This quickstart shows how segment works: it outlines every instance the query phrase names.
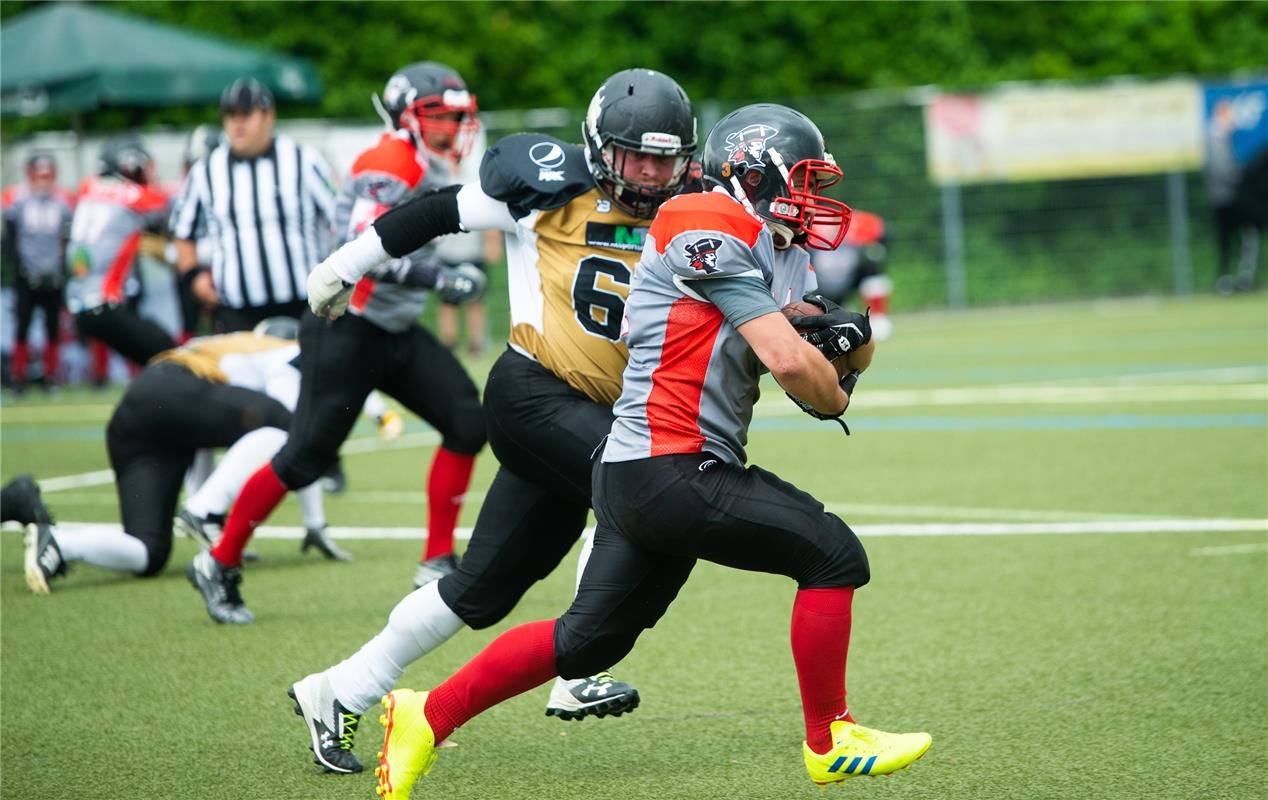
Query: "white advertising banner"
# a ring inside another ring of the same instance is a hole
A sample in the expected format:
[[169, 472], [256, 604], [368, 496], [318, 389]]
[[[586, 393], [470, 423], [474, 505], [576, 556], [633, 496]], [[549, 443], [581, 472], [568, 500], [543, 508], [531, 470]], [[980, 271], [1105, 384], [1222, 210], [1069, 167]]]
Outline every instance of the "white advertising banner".
[[1017, 87], [979, 95], [937, 95], [925, 108], [927, 167], [932, 180], [939, 184], [1067, 179], [1197, 170], [1203, 164], [1203, 90], [1198, 82], [1183, 79], [1151, 83], [1129, 83], [1090, 87]]

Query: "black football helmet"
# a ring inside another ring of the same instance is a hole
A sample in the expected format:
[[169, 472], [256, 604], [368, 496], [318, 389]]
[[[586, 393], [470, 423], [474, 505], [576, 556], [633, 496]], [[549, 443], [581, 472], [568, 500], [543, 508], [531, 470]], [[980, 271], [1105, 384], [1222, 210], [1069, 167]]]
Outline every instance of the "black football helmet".
[[140, 139], [133, 135], [120, 135], [107, 138], [98, 157], [97, 174], [104, 176], [116, 176], [140, 184], [150, 183], [154, 176], [154, 163], [153, 158]]
[[[598, 185], [617, 206], [639, 218], [652, 218], [662, 203], [682, 189], [687, 179], [688, 165], [696, 146], [696, 122], [690, 100], [680, 86], [666, 75], [648, 69], [629, 69], [617, 73], [606, 80], [591, 100], [582, 130], [588, 166]], [[623, 177], [626, 156], [631, 152], [674, 158], [668, 183], [640, 183]]]
[[[401, 68], [390, 77], [384, 89], [382, 99], [384, 109], [396, 129], [409, 131], [418, 147], [436, 155], [458, 162], [470, 151], [479, 129], [476, 95], [470, 93], [460, 75], [449, 66], [436, 62], [419, 62]], [[457, 119], [441, 119], [439, 115], [458, 114]], [[429, 137], [442, 144], [438, 147], [428, 141]]]
[[776, 249], [784, 249], [795, 243], [815, 249], [831, 250], [840, 245], [849, 226], [852, 210], [841, 202], [822, 196], [820, 191], [840, 181], [842, 172], [825, 148], [822, 134], [814, 123], [803, 114], [783, 105], [757, 104], [743, 107], [722, 118], [710, 133], [705, 144], [702, 161], [703, 180], [707, 189], [718, 185], [746, 206], [750, 211], [766, 221], [774, 236]]

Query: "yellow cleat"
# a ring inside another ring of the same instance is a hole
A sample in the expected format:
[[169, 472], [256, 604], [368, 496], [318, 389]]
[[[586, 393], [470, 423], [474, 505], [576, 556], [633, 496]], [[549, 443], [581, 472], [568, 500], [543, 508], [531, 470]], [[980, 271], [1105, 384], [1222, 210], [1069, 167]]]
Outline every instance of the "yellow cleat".
[[389, 409], [376, 418], [378, 426], [378, 432], [381, 439], [389, 441], [397, 438], [402, 434], [404, 426], [404, 422], [400, 414], [393, 410]]
[[402, 689], [391, 692], [381, 699], [386, 712], [379, 719], [385, 730], [384, 748], [378, 754], [378, 765], [374, 770], [377, 782], [376, 795], [384, 800], [408, 800], [416, 781], [430, 772], [436, 760], [436, 745], [433, 731], [424, 714], [424, 707], [428, 693]]
[[843, 781], [847, 778], [865, 775], [870, 776], [889, 774], [904, 768], [923, 756], [931, 745], [932, 739], [928, 733], [895, 734], [869, 728], [846, 721], [833, 721], [830, 727], [834, 747], [825, 754], [819, 755], [803, 743], [804, 762], [811, 780], [821, 786]]

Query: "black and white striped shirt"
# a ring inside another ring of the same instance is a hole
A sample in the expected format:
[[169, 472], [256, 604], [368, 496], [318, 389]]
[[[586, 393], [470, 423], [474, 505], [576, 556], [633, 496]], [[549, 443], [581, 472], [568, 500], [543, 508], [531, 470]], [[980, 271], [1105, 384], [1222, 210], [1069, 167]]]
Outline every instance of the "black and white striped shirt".
[[306, 299], [306, 276], [331, 250], [336, 191], [329, 166], [312, 147], [301, 146], [287, 136], [277, 135], [268, 151], [255, 158], [236, 158], [224, 143], [190, 169], [171, 220], [171, 230], [176, 239], [194, 240], [206, 234], [213, 242], [212, 278], [223, 305], [232, 308], [245, 308]]

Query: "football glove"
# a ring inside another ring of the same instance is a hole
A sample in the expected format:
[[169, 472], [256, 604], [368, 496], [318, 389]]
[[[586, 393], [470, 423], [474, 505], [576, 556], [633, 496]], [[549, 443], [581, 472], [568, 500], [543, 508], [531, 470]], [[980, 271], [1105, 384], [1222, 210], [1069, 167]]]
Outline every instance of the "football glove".
[[798, 329], [804, 339], [818, 349], [828, 360], [833, 361], [868, 343], [871, 338], [870, 309], [864, 314], [846, 310], [821, 294], [811, 293], [803, 297], [804, 301], [823, 308], [825, 313], [821, 315], [789, 317], [789, 322]]
[[309, 306], [315, 315], [333, 320], [341, 316], [346, 312], [353, 290], [353, 285], [345, 281], [336, 274], [330, 260], [327, 259], [317, 266], [309, 275], [306, 283]]
[[471, 264], [464, 263], [451, 267], [445, 267], [439, 270], [434, 289], [443, 302], [456, 305], [479, 298], [483, 294], [487, 284], [487, 278], [484, 272]]

